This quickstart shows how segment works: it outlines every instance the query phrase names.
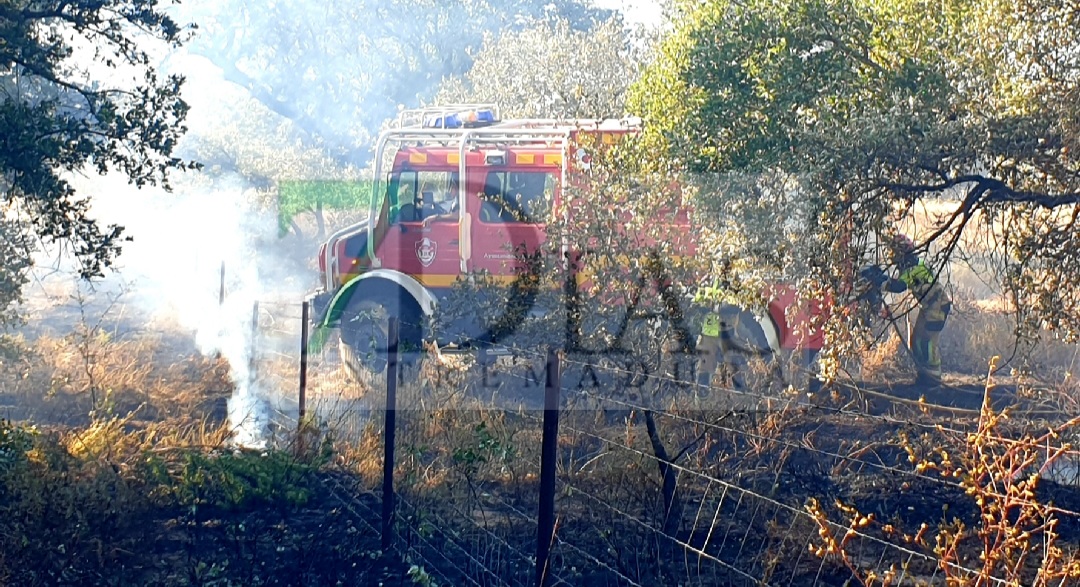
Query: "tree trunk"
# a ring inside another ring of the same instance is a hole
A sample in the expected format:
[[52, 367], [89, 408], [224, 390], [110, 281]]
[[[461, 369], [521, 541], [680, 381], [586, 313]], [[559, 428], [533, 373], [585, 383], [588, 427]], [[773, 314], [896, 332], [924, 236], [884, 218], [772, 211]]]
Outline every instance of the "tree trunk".
[[314, 214], [317, 225], [317, 230], [316, 239], [320, 241], [324, 240], [326, 235], [324, 213], [323, 206], [321, 201], [317, 201]]
[[663, 532], [669, 536], [674, 536], [678, 533], [681, 522], [682, 512], [682, 505], [678, 492], [675, 468], [660, 438], [652, 412], [646, 410], [644, 414], [648, 435], [651, 442], [654, 454], [658, 461], [659, 469], [662, 479], [662, 494], [665, 512], [663, 528]]
[[298, 240], [303, 241], [304, 237], [302, 230], [298, 224], [296, 223], [295, 219], [290, 218], [289, 223], [291, 228], [295, 234]]

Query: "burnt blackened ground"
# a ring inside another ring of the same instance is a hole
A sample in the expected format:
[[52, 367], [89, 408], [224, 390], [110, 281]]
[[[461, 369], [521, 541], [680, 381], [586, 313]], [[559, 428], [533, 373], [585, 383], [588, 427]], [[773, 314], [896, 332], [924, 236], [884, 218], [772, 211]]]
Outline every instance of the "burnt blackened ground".
[[[39, 441], [29, 462], [7, 461], [0, 482], [0, 584], [28, 586], [131, 585], [191, 586], [230, 585], [263, 586], [408, 585], [406, 562], [392, 552], [381, 552], [379, 533], [371, 528], [379, 500], [358, 490], [350, 477], [333, 472], [308, 470], [283, 474], [286, 461], [273, 456], [186, 453], [164, 462], [149, 454], [145, 459], [87, 462], [67, 457], [54, 445]], [[4, 433], [6, 442], [19, 433]]]

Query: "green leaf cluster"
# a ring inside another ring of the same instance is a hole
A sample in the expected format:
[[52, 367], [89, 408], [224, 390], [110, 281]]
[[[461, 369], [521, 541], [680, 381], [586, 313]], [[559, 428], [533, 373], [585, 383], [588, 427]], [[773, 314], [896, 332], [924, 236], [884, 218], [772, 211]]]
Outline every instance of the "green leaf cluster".
[[373, 182], [369, 180], [283, 180], [278, 183], [278, 215], [279, 237], [288, 234], [291, 220], [299, 214], [306, 212], [320, 210], [366, 210], [369, 204], [373, 188]]
[[[887, 263], [881, 242], [899, 230], [909, 232], [934, 267], [947, 267], [952, 260], [975, 264], [997, 290], [1010, 293], [1027, 327], [1060, 329], [1070, 336], [1080, 331], [1080, 273], [1068, 251], [1080, 245], [1076, 208], [1080, 200], [1080, 161], [1076, 156], [1080, 131], [1078, 12], [1070, 1], [881, 0], [688, 0], [676, 2], [674, 26], [628, 98], [628, 110], [645, 118], [648, 126], [643, 140], [656, 168], [677, 171], [696, 199], [701, 224], [720, 242], [727, 233], [738, 234], [735, 259], [761, 258], [787, 274], [802, 272], [805, 289], [840, 297], [861, 263]], [[925, 213], [934, 204], [946, 214]]]
[[15, 585], [55, 585], [100, 584], [105, 575], [131, 576], [127, 566], [152, 529], [140, 522], [154, 506], [142, 480], [102, 460], [85, 460], [69, 453], [56, 434], [5, 421], [0, 423], [0, 554], [0, 581]]
[[216, 455], [193, 453], [187, 454], [180, 475], [172, 483], [171, 491], [181, 505], [229, 510], [244, 510], [267, 507], [296, 507], [304, 505], [311, 496], [313, 465], [299, 461], [290, 454], [278, 451], [263, 452], [253, 451], [240, 451]]
[[[77, 194], [67, 178], [70, 173], [118, 171], [126, 176], [134, 185], [168, 185], [168, 171], [194, 167], [173, 155], [189, 108], [179, 93], [184, 80], [178, 76], [159, 77], [144, 43], [151, 39], [176, 48], [185, 34], [158, 4], [126, 0], [90, 2], [0, 0], [0, 211], [0, 312], [17, 300], [38, 243], [67, 245], [80, 263], [82, 277], [100, 276], [118, 253], [125, 238], [121, 226], [101, 226], [91, 215], [87, 194]], [[126, 72], [126, 76], [111, 76], [118, 71]], [[85, 52], [92, 47], [92, 60]], [[122, 77], [132, 81], [114, 81]]]

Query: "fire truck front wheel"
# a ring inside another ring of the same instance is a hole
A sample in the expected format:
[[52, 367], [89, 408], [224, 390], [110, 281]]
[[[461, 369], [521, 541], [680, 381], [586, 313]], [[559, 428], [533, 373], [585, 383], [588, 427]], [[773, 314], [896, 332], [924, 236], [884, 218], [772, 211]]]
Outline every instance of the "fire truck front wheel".
[[364, 299], [349, 305], [342, 314], [340, 326], [340, 354], [345, 373], [349, 378], [370, 388], [379, 388], [385, 386], [388, 361], [389, 318], [396, 315], [399, 320], [399, 372], [402, 380], [409, 381], [417, 374], [423, 356], [421, 344], [422, 337], [419, 317], [410, 312], [408, 308], [399, 309], [375, 300]]

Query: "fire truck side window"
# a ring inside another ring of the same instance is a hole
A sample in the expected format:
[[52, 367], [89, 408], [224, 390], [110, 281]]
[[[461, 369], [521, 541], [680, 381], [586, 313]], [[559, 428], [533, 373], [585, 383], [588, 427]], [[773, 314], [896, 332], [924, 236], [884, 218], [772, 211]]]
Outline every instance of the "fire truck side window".
[[389, 189], [389, 194], [391, 201], [391, 207], [394, 211], [391, 223], [415, 221], [415, 208], [414, 197], [416, 185], [416, 173], [412, 171], [405, 171], [391, 178]]
[[400, 222], [419, 222], [429, 217], [453, 212], [457, 205], [458, 173], [448, 171], [402, 171], [396, 178], [391, 187], [393, 199], [397, 204], [398, 214], [396, 218]]
[[490, 171], [486, 177], [481, 209], [481, 221], [487, 223], [506, 223], [510, 222], [533, 223], [545, 223], [548, 219], [551, 208], [555, 182], [553, 174], [545, 172]]

